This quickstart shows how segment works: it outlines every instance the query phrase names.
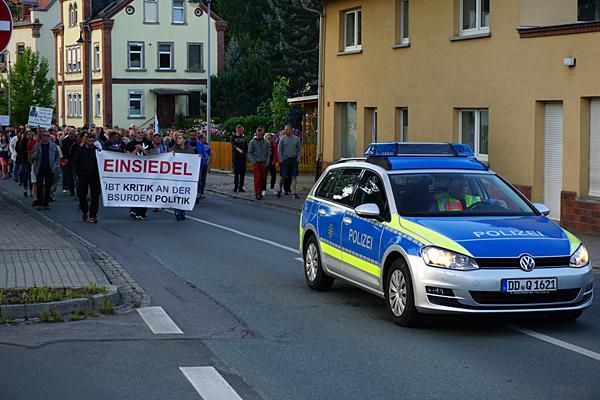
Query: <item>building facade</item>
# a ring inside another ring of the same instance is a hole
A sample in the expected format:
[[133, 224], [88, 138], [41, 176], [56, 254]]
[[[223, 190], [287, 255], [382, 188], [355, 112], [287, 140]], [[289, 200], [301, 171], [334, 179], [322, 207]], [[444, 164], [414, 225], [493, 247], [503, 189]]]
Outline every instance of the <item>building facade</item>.
[[543, 202], [551, 208], [551, 217], [560, 221], [563, 225], [580, 231], [600, 233], [600, 75], [596, 72], [600, 58], [600, 1], [594, 0], [325, 0], [325, 25], [322, 142], [323, 160], [327, 163], [341, 158], [361, 155], [367, 145], [374, 141], [445, 141], [466, 143], [472, 146], [478, 157], [505, 177], [535, 202]]
[[[142, 125], [153, 120], [156, 113], [162, 127], [171, 126], [177, 115], [198, 116], [201, 111], [201, 93], [206, 90], [208, 23], [211, 27], [211, 67], [214, 74], [224, 66], [224, 34], [227, 24], [214, 13], [209, 17], [203, 5], [182, 0], [60, 0], [60, 23], [53, 28], [56, 56], [56, 111], [58, 123], [79, 126], [88, 121], [88, 97], [92, 102], [92, 123], [101, 126], [119, 126]], [[87, 83], [92, 73], [92, 88], [90, 93]], [[91, 69], [88, 63], [87, 51], [91, 51]]]
[[14, 65], [15, 61], [24, 51], [28, 47], [37, 52], [43, 57], [47, 59], [49, 68], [48, 77], [55, 78], [55, 67], [54, 38], [51, 30], [60, 18], [60, 7], [59, 0], [33, 0], [23, 2], [16, 6], [13, 12], [13, 32], [7, 48], [11, 55], [4, 53], [0, 55], [0, 72], [6, 73], [9, 61]]

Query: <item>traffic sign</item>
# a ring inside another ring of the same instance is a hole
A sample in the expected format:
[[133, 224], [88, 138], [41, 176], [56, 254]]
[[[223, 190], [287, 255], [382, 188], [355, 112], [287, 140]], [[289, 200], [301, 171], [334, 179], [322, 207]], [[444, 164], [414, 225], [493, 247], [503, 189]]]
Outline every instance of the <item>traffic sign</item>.
[[13, 25], [12, 16], [10, 9], [8, 5], [5, 0], [0, 0], [0, 53], [4, 52], [8, 45], [12, 34]]

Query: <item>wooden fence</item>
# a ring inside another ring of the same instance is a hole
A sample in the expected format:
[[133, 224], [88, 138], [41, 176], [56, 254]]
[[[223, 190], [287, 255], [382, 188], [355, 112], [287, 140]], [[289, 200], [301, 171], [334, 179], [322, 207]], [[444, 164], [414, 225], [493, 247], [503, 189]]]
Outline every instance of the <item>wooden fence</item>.
[[[231, 143], [227, 142], [211, 142], [211, 146], [213, 158], [211, 166], [212, 169], [217, 169], [231, 171], [232, 169], [232, 150]], [[312, 144], [302, 144], [302, 154], [299, 166], [299, 172], [304, 173], [314, 173], [316, 166], [316, 145]], [[252, 165], [248, 160], [247, 165], [247, 170], [252, 172]]]

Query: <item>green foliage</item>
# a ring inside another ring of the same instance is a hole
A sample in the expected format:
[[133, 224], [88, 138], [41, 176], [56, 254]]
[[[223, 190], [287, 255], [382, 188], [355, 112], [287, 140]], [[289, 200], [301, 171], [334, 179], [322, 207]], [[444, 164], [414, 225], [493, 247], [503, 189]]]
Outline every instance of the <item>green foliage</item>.
[[91, 283], [83, 288], [65, 288], [43, 287], [35, 287], [24, 289], [5, 289], [0, 292], [0, 304], [21, 304], [44, 303], [79, 298], [88, 298], [98, 294], [108, 295], [107, 288]]
[[5, 316], [4, 314], [0, 313], [0, 327], [1, 325], [14, 324], [15, 322], [15, 320]]
[[235, 128], [238, 124], [242, 124], [244, 126], [246, 134], [245, 135], [248, 140], [249, 140], [253, 137], [257, 127], [261, 125], [268, 127], [270, 123], [270, 118], [268, 117], [257, 115], [249, 115], [245, 116], [235, 117], [230, 118], [221, 125], [221, 129], [226, 133], [222, 137], [224, 141], [228, 141], [235, 132]]
[[[54, 89], [54, 80], [47, 77], [48, 73], [48, 60], [41, 56], [37, 52], [33, 52], [30, 48], [26, 48], [22, 56], [18, 57], [13, 67], [10, 72], [11, 84], [11, 103], [12, 125], [24, 125], [28, 122], [29, 109], [31, 105], [52, 108], [54, 104], [52, 93]], [[4, 114], [8, 114], [8, 103], [6, 91], [0, 97], [0, 111]], [[0, 78], [0, 84], [2, 88], [8, 88], [8, 81], [6, 75]]]
[[102, 303], [100, 307], [100, 312], [105, 315], [109, 315], [114, 313], [114, 309], [112, 304], [110, 302], [108, 296], [104, 295]]
[[39, 317], [42, 322], [62, 322], [64, 321], [62, 316], [59, 310], [55, 307], [49, 307], [41, 312]]
[[287, 101], [289, 95], [290, 81], [288, 78], [280, 77], [273, 83], [272, 96], [269, 103], [272, 119], [272, 130], [274, 131], [283, 129], [284, 125], [289, 121], [290, 107], [289, 103]]

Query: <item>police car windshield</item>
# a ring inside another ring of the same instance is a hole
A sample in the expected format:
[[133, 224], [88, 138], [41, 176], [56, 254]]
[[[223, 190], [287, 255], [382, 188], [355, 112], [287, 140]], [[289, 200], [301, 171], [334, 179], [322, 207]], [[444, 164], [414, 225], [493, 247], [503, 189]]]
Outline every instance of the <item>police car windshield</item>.
[[509, 186], [497, 176], [492, 174], [460, 173], [440, 173], [393, 174], [389, 176], [391, 182], [398, 211], [402, 216], [426, 216], [431, 217], [454, 216], [529, 216], [536, 215], [535, 211]]

